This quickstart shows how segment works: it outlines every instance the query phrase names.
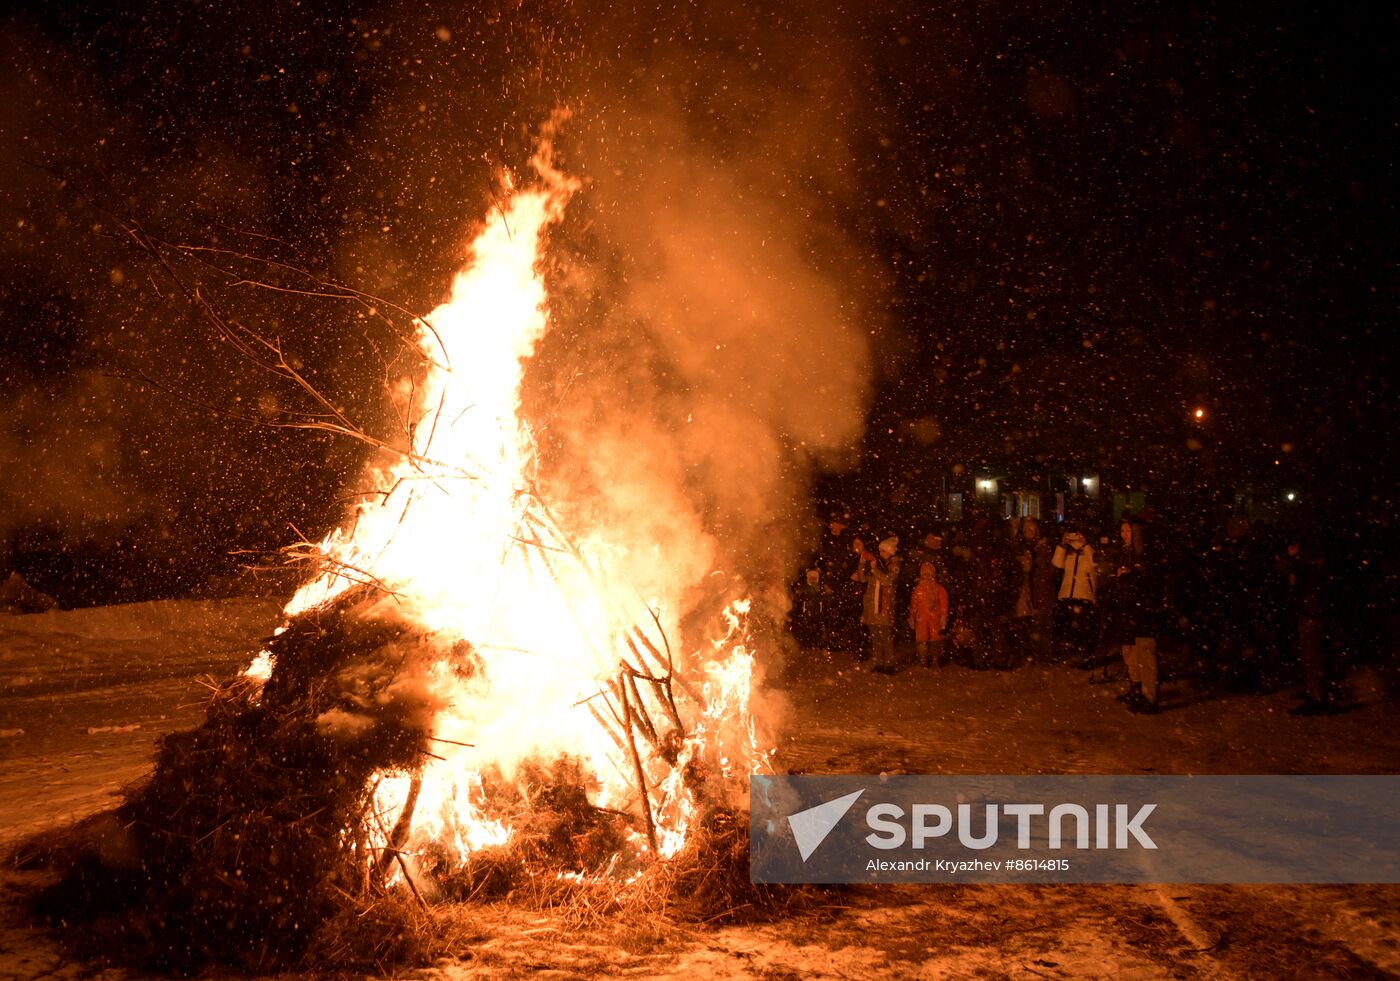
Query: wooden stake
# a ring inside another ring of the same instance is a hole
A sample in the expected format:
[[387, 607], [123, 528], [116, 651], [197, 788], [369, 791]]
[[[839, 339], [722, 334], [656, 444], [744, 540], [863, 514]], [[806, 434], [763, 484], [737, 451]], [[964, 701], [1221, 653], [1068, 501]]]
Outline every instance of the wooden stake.
[[590, 700], [588, 706], [595, 719], [602, 728], [609, 734], [620, 751], [626, 752], [626, 746], [622, 738], [615, 729], [613, 723], [605, 717]]
[[631, 706], [626, 694], [626, 685], [620, 685], [624, 721], [629, 750], [636, 774], [642, 814], [644, 818], [649, 842], [654, 857], [659, 857], [659, 847], [645, 775], [637, 748], [633, 731]]
[[630, 674], [624, 671], [620, 676], [624, 682], [628, 690], [633, 708], [633, 715], [639, 723], [643, 734], [654, 749], [658, 747], [658, 736], [656, 728], [646, 711], [634, 679]]
[[663, 667], [662, 676], [673, 679], [682, 689], [703, 711], [705, 704], [699, 693], [681, 676], [670, 670], [667, 666], [668, 658], [660, 652], [645, 634], [634, 625], [631, 632], [652, 654], [657, 664]]
[[650, 684], [653, 690], [655, 699], [666, 713], [674, 727], [683, 739], [686, 735], [686, 731], [670, 689], [669, 678], [658, 679], [643, 675], [633, 676], [642, 678]]
[[386, 833], [386, 846], [380, 857], [376, 866], [377, 875], [382, 883], [390, 861], [396, 860], [402, 872], [405, 881], [421, 908], [428, 909], [427, 904], [413, 881], [412, 875], [400, 850], [402, 843], [406, 840], [412, 821], [412, 817], [421, 787], [421, 774], [415, 774], [411, 781], [409, 794], [403, 810], [391, 831], [385, 832], [377, 812], [370, 812], [381, 832]]
[[396, 856], [399, 849], [406, 840], [411, 828], [414, 810], [421, 790], [422, 780], [421, 773], [416, 773], [411, 779], [409, 792], [402, 810], [395, 824], [386, 837], [386, 851], [380, 857], [377, 872], [381, 879], [387, 869], [391, 854]]

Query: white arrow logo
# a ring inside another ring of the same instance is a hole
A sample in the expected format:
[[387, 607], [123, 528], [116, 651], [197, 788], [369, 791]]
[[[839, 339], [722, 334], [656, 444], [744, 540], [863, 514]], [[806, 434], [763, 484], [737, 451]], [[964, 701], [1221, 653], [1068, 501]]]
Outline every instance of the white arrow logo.
[[803, 861], [807, 860], [834, 828], [859, 797], [864, 793], [862, 789], [791, 815], [787, 818]]

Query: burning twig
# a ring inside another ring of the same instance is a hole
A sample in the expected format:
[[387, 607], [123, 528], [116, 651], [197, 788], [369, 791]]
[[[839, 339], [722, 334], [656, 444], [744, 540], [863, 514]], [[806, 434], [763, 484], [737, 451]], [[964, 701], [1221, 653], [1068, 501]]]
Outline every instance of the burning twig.
[[551, 551], [563, 554], [567, 554], [563, 549], [553, 546], [548, 545], [538, 539], [529, 539], [521, 537], [517, 535], [511, 535], [509, 540], [526, 547], [531, 547], [547, 551]]
[[642, 731], [654, 749], [659, 747], [657, 730], [644, 708], [641, 696], [636, 686], [634, 678], [628, 672], [624, 672], [619, 676], [627, 689], [627, 693], [630, 697], [630, 704], [633, 708], [633, 716], [641, 725]]
[[681, 719], [672, 688], [671, 676], [661, 679], [647, 679], [657, 694], [657, 699], [663, 706], [674, 725], [679, 736], [684, 738], [686, 734], [686, 729]]
[[623, 738], [619, 733], [622, 724], [620, 719], [613, 712], [609, 703], [610, 714], [615, 715], [611, 721], [592, 702], [588, 702], [589, 711], [603, 730], [608, 733], [619, 750], [626, 752], [627, 747]]
[[300, 562], [313, 563], [334, 570], [334, 575], [351, 583], [370, 587], [396, 599], [402, 599], [402, 593], [392, 588], [375, 576], [363, 569], [329, 554], [320, 545], [306, 541], [282, 549], [291, 562]]
[[644, 724], [642, 717], [644, 713], [643, 709], [630, 698], [626, 683], [627, 672], [625, 668], [615, 677], [609, 680], [609, 689], [624, 708], [623, 716], [618, 721], [624, 728], [634, 724], [653, 749], [657, 748], [654, 736], [655, 729], [651, 728], [649, 717]]
[[[667, 670], [662, 655], [656, 648], [636, 626], [632, 625], [626, 638], [629, 648], [644, 660], [649, 660], [661, 670], [658, 675], [647, 675], [648, 680], [665, 679], [668, 691], [672, 683], [679, 684], [683, 692], [703, 711], [705, 706], [705, 700], [684, 677]], [[668, 700], [673, 710], [675, 709], [674, 699], [668, 695]], [[649, 658], [644, 658], [643, 649], [649, 654]], [[677, 710], [677, 720], [679, 725], [679, 714]]]
[[406, 840], [411, 829], [413, 816], [421, 789], [422, 781], [421, 773], [415, 773], [410, 782], [408, 795], [400, 815], [392, 829], [386, 836], [386, 848], [379, 860], [376, 871], [381, 878], [387, 870], [390, 853], [396, 856]]
[[[384, 323], [417, 355], [426, 357], [413, 339], [404, 335], [389, 319], [378, 311], [381, 306], [390, 309], [423, 326], [433, 336], [444, 359], [441, 368], [452, 370], [448, 352], [436, 330], [428, 319], [394, 302], [318, 276], [306, 269], [279, 260], [223, 248], [165, 241], [152, 239], [162, 245], [204, 265], [214, 271], [236, 279], [224, 285], [231, 287], [248, 285], [277, 292], [294, 293], [320, 298], [350, 300], [362, 306], [368, 314]], [[310, 288], [298, 289], [280, 286], [258, 279], [251, 279], [200, 257], [207, 253], [249, 263], [284, 272], [311, 282]]]
[[650, 604], [644, 603], [645, 608], [651, 617], [665, 649], [665, 656], [668, 676], [674, 674], [673, 665], [673, 657], [666, 632], [655, 609], [652, 608]]
[[633, 714], [625, 689], [621, 693], [624, 728], [640, 794], [640, 807], [645, 823], [648, 839], [653, 855], [659, 855], [659, 846], [647, 782], [633, 733]]
[[[381, 854], [378, 872], [381, 878], [387, 869], [387, 860], [391, 858], [396, 861], [399, 866], [405, 882], [422, 909], [427, 910], [427, 904], [417, 887], [407, 864], [399, 848], [386, 845]], [[382, 833], [383, 827], [376, 814], [375, 819]]]

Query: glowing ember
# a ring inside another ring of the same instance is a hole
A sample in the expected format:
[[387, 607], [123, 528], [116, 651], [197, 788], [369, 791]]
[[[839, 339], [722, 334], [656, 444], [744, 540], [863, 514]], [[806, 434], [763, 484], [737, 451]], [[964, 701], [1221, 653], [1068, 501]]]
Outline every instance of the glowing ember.
[[[288, 617], [317, 606], [360, 583], [375, 583], [407, 618], [431, 632], [442, 654], [422, 683], [441, 704], [420, 788], [407, 774], [383, 774], [375, 794], [387, 826], [415, 796], [413, 847], [431, 844], [462, 859], [477, 849], [506, 842], [512, 830], [489, 810], [483, 780], [512, 782], [526, 761], [576, 760], [592, 804], [637, 816], [630, 845], [636, 854], [677, 852], [702, 806], [734, 802], [745, 793], [749, 773], [763, 766], [749, 715], [752, 656], [746, 634], [747, 601], [735, 601], [726, 612], [723, 637], [682, 648], [677, 594], [644, 603], [614, 558], [627, 551], [600, 529], [564, 528], [541, 493], [530, 429], [520, 417], [522, 372], [548, 328], [547, 297], [539, 266], [543, 241], [580, 185], [554, 167], [547, 138], [532, 161], [539, 183], [523, 190], [506, 183], [503, 205], [491, 214], [452, 285], [451, 298], [419, 325], [419, 343], [429, 366], [425, 377], [400, 383], [412, 450], [374, 477], [382, 491], [362, 499], [352, 522], [321, 543], [323, 573], [299, 591], [286, 608]], [[271, 668], [265, 655], [248, 672], [265, 677]]]

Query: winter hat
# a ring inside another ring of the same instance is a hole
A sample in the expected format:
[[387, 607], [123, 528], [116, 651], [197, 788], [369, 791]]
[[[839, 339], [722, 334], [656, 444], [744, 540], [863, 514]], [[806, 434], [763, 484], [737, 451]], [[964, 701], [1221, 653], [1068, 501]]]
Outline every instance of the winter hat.
[[888, 558], [896, 553], [899, 541], [898, 536], [892, 536], [879, 543], [878, 550], [883, 557]]

